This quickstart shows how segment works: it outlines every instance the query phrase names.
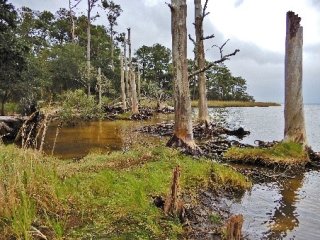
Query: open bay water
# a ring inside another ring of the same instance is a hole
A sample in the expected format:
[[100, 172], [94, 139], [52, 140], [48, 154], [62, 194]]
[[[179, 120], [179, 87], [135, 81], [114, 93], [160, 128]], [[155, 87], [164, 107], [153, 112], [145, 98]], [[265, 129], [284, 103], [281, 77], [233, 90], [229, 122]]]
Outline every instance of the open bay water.
[[[316, 170], [311, 170], [304, 172], [297, 172], [296, 177], [277, 181], [254, 184], [253, 188], [249, 191], [239, 200], [231, 203], [231, 211], [235, 214], [240, 214], [244, 215], [243, 235], [245, 239], [285, 239], [316, 240], [320, 239], [320, 172]], [[230, 127], [235, 128], [242, 127], [246, 130], [248, 130], [252, 133], [241, 141], [244, 143], [253, 144], [255, 140], [271, 141], [283, 139], [284, 123], [284, 110], [283, 106], [262, 108], [258, 107], [250, 108], [210, 108], [210, 115], [217, 121], [226, 122]], [[320, 151], [320, 105], [305, 105], [304, 110], [308, 144], [315, 151]]]
[[[250, 135], [245, 137], [241, 142], [250, 144], [254, 144], [254, 140], [271, 141], [275, 140], [279, 141], [283, 139], [284, 133], [284, 107], [283, 106], [269, 107], [264, 107], [222, 108], [210, 108], [209, 113], [213, 119], [219, 122], [224, 122], [232, 128], [237, 128], [242, 127], [246, 130], [250, 130]], [[320, 151], [320, 105], [304, 105], [306, 129], [308, 140], [308, 145], [310, 145], [314, 151]]]

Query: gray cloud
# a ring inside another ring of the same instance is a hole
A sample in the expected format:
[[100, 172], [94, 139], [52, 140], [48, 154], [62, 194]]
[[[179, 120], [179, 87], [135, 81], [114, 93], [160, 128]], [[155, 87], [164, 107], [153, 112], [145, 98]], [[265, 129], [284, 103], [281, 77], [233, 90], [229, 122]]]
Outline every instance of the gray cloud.
[[[225, 53], [233, 52], [237, 48], [241, 49], [239, 53], [226, 63], [234, 75], [244, 77], [247, 81], [249, 93], [255, 97], [258, 101], [272, 101], [283, 102], [284, 82], [284, 54], [279, 53], [264, 49], [250, 42], [245, 42], [238, 39], [231, 39], [225, 47]], [[119, 24], [116, 29], [119, 32], [125, 32], [128, 26], [132, 28], [132, 39], [133, 49], [137, 49], [143, 45], [152, 45], [158, 42], [171, 49], [171, 16], [170, 11], [164, 0], [155, 2], [152, 6], [146, 4], [144, 0], [114, 0], [122, 6], [123, 12], [118, 20]], [[304, 95], [305, 102], [320, 102], [320, 97], [318, 93], [320, 86], [320, 74], [318, 66], [320, 62], [320, 44], [304, 46]], [[218, 50], [210, 47], [214, 44], [220, 45], [227, 40], [223, 33], [218, 31], [208, 17], [204, 23], [204, 29], [205, 35], [215, 34], [215, 38], [210, 40], [206, 41], [206, 55], [209, 60], [214, 60], [219, 57]], [[67, 1], [63, 0], [49, 0], [45, 1], [33, 0], [10, 0], [13, 4], [20, 7], [26, 5], [33, 9], [42, 10], [47, 9], [52, 11], [56, 11], [61, 7], [67, 7]], [[188, 17], [187, 22], [189, 34], [194, 35], [194, 27], [192, 23], [194, 18], [193, 1], [188, 0]], [[193, 44], [188, 40], [188, 57], [193, 58]], [[101, 10], [101, 18], [97, 20], [98, 24], [106, 24], [106, 18]], [[320, 7], [320, 0], [307, 0], [316, 7]], [[235, 6], [240, 6], [244, 0], [237, 0]], [[79, 11], [84, 11], [86, 8], [85, 4], [80, 7]]]
[[238, 7], [243, 4], [244, 0], [238, 0], [236, 1], [234, 6], [237, 7]]

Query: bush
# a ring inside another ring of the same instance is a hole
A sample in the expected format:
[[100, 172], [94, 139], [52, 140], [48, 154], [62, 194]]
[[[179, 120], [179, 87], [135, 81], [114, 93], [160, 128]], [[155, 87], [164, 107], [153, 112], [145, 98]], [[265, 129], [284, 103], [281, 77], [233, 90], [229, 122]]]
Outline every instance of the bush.
[[83, 90], [79, 89], [78, 90], [72, 91], [68, 91], [61, 95], [62, 109], [61, 107], [60, 115], [62, 119], [63, 120], [67, 121], [71, 121], [75, 119], [76, 118], [89, 119], [101, 116], [101, 112], [93, 96], [87, 96], [84, 92]]

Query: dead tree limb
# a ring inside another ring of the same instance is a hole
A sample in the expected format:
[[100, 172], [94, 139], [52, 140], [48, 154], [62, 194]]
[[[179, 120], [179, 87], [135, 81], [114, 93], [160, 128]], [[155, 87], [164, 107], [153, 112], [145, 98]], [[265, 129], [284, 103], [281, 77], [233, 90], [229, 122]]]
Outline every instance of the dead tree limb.
[[202, 72], [206, 71], [212, 67], [218, 64], [230, 59], [230, 57], [236, 55], [241, 50], [237, 49], [232, 53], [228, 54], [224, 56], [218, 60], [215, 61], [209, 64], [205, 67], [194, 72], [190, 74], [189, 75], [188, 77], [189, 79]]

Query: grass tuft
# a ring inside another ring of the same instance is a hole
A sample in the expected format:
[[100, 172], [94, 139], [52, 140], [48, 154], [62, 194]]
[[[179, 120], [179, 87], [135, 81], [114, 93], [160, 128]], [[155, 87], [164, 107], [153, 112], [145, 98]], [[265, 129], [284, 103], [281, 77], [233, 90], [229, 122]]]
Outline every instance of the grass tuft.
[[253, 163], [260, 162], [266, 165], [281, 165], [285, 166], [290, 165], [292, 166], [297, 165], [305, 165], [309, 161], [308, 156], [306, 151], [304, 151], [303, 146], [299, 144], [290, 142], [282, 142], [270, 148], [240, 148], [232, 147], [224, 154], [224, 158], [228, 159], [232, 161]]

